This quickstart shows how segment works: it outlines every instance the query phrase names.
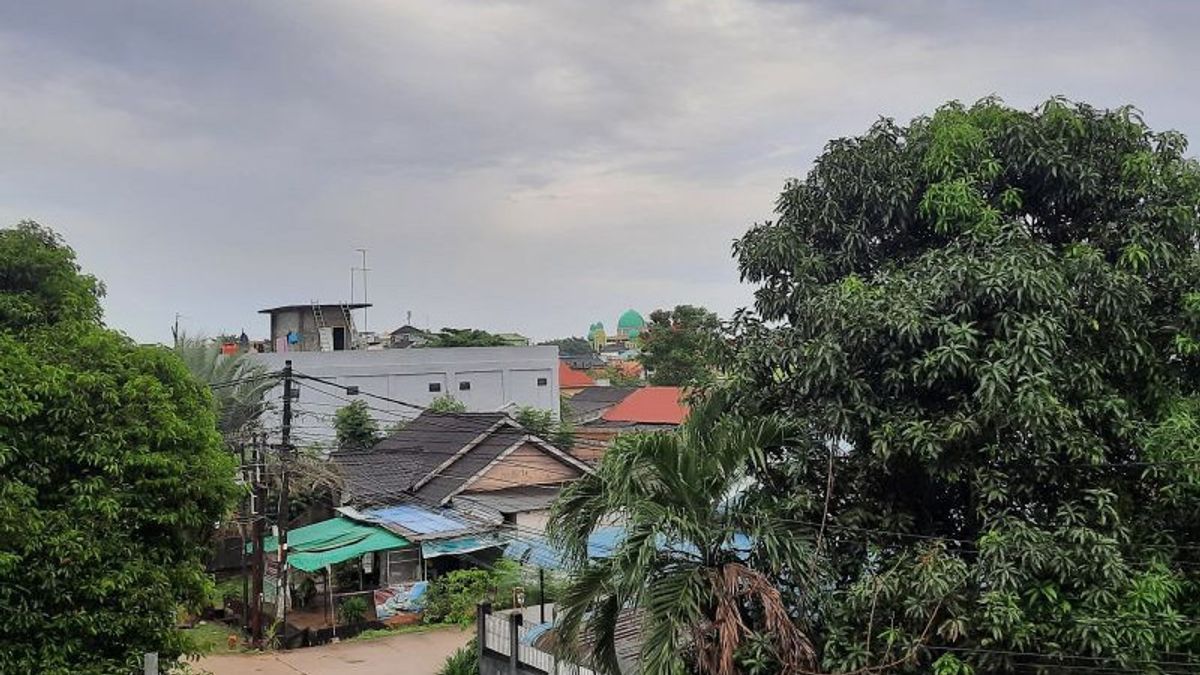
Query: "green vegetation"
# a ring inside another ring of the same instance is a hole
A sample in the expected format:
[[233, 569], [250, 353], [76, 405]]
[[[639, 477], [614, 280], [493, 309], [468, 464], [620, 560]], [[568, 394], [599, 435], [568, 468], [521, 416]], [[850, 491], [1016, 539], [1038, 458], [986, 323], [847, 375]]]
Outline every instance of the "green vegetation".
[[478, 602], [490, 599], [498, 609], [511, 606], [512, 589], [521, 584], [521, 567], [513, 561], [501, 558], [491, 569], [467, 569], [450, 572], [435, 579], [430, 584], [423, 619], [427, 623], [445, 623], [468, 624], [474, 621]]
[[646, 369], [649, 382], [653, 385], [679, 386], [706, 383], [712, 379], [714, 368], [725, 345], [722, 339], [722, 327], [717, 315], [704, 308], [690, 305], [680, 305], [671, 310], [657, 310], [651, 313], [648, 328], [639, 335], [640, 351], [638, 359]]
[[467, 408], [465, 404], [459, 401], [449, 394], [445, 394], [432, 400], [428, 406], [428, 410], [435, 412], [450, 413], [463, 413], [467, 412]]
[[468, 643], [451, 654], [437, 672], [437, 675], [477, 675], [479, 671], [477, 639], [472, 638]]
[[567, 356], [580, 356], [595, 353], [591, 342], [581, 337], [568, 337], [541, 342], [539, 345], [558, 346], [560, 355]]
[[377, 423], [372, 417], [365, 402], [361, 400], [356, 400], [338, 409], [334, 417], [334, 425], [338, 449], [345, 450], [359, 450], [368, 449], [376, 444], [381, 438]]
[[208, 385], [216, 406], [218, 428], [227, 441], [245, 438], [255, 429], [259, 419], [270, 406], [264, 395], [279, 381], [274, 378], [265, 377], [267, 373], [265, 368], [249, 360], [245, 354], [222, 354], [219, 344], [205, 338], [180, 335], [174, 344], [174, 351], [194, 377]]
[[514, 417], [517, 422], [535, 435], [551, 443], [560, 449], [569, 450], [574, 446], [575, 438], [575, 432], [573, 427], [569, 422], [556, 420], [551, 410], [541, 410], [530, 407], [520, 407]]
[[[649, 673], [683, 673], [691, 663], [713, 664], [730, 662], [742, 647], [760, 640], [769, 647], [776, 673], [815, 668], [815, 653], [809, 638], [791, 621], [773, 580], [789, 574], [790, 566], [809, 559], [810, 542], [793, 536], [769, 497], [757, 491], [735, 492], [754, 472], [767, 468], [767, 454], [797, 441], [791, 430], [772, 418], [746, 423], [714, 417], [720, 406], [711, 402], [694, 410], [679, 433], [628, 434], [617, 437], [594, 472], [567, 486], [553, 508], [549, 535], [575, 570], [559, 599], [560, 638], [568, 657], [597, 664], [605, 672], [618, 673], [615, 644], [618, 614], [630, 607], [642, 612], [642, 670]], [[591, 559], [587, 537], [616, 518], [624, 520], [627, 533], [607, 558]], [[758, 545], [760, 556], [750, 565], [742, 561], [733, 546], [735, 535], [749, 535]], [[579, 644], [580, 635], [595, 635], [591, 654], [572, 654], [569, 645]], [[740, 611], [755, 606], [755, 613]]]
[[1200, 326], [1200, 168], [1178, 132], [1154, 133], [1131, 108], [1104, 111], [1055, 99], [1028, 113], [986, 99], [969, 108], [953, 103], [905, 127], [881, 120], [863, 137], [833, 141], [805, 180], [789, 182], [778, 202], [778, 220], [753, 227], [735, 246], [742, 277], [756, 284], [757, 318], [743, 317], [737, 369], [738, 406], [746, 412], [783, 411], [805, 430], [810, 441], [773, 454], [771, 466], [756, 472], [763, 489], [780, 497], [778, 511], [823, 552], [818, 580], [778, 579], [780, 589], [819, 647], [826, 670], [854, 670], [901, 660], [908, 671], [966, 672], [1152, 670], [1195, 671], [1199, 660], [1200, 581], [1195, 556], [1200, 539], [1200, 422], [1198, 330]]
[[504, 346], [508, 344], [504, 338], [486, 331], [478, 329], [447, 328], [442, 329], [439, 333], [432, 335], [428, 343], [422, 346], [431, 348], [444, 347], [473, 347]]
[[203, 566], [214, 524], [225, 516], [237, 496], [234, 459], [224, 451], [211, 394], [169, 349], [141, 346], [102, 325], [99, 299], [103, 289], [96, 279], [81, 273], [71, 250], [54, 233], [31, 222], [0, 231], [0, 607], [8, 608], [0, 627], [0, 672], [59, 674], [135, 672], [143, 652], [158, 651], [166, 664], [195, 647], [174, 627], [180, 606], [195, 610], [204, 604], [210, 584]]
[[[201, 655], [227, 653], [245, 651], [246, 637], [240, 630], [221, 623], [207, 622], [200, 622], [194, 627], [180, 630], [184, 637], [192, 643], [196, 652]], [[235, 636], [237, 641], [231, 649], [229, 645], [230, 636]]]
[[337, 605], [337, 615], [339, 623], [343, 625], [351, 625], [360, 623], [364, 621], [364, 614], [368, 611], [369, 607], [367, 600], [360, 596], [356, 595], [344, 599]]

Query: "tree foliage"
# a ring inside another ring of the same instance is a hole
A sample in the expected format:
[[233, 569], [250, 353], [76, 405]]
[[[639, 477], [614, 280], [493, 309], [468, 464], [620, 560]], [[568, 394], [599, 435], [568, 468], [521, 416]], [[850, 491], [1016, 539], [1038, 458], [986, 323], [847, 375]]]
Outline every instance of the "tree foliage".
[[180, 604], [197, 606], [204, 601], [208, 584], [203, 567], [207, 539], [235, 496], [233, 457], [223, 452], [209, 393], [168, 349], [141, 346], [100, 324], [100, 283], [79, 271], [73, 253], [54, 233], [31, 222], [0, 231], [0, 608], [0, 673], [127, 673], [137, 671], [142, 652], [158, 651], [166, 665], [190, 647], [175, 627]]
[[551, 410], [540, 409], [524, 406], [518, 409], [514, 417], [517, 422], [535, 435], [550, 442], [561, 450], [569, 450], [574, 446], [575, 438], [575, 429], [568, 421], [555, 419]]
[[1054, 99], [1028, 113], [986, 99], [969, 108], [953, 103], [904, 127], [884, 119], [863, 136], [832, 141], [805, 180], [788, 182], [777, 203], [777, 220], [755, 226], [734, 246], [742, 277], [756, 284], [756, 315], [740, 316], [736, 382], [746, 411], [784, 411], [811, 436], [808, 444], [780, 452], [758, 476], [765, 491], [789, 495], [788, 517], [810, 526], [827, 556], [829, 594], [791, 597], [798, 610], [819, 618], [816, 634], [825, 668], [846, 671], [905, 658], [898, 670], [952, 672], [1190, 672], [1199, 666], [1200, 405], [1197, 399], [1197, 329], [1200, 325], [1200, 169], [1177, 132], [1153, 133], [1131, 108], [1107, 111]]
[[695, 383], [702, 383], [711, 379], [713, 365], [717, 360], [722, 346], [721, 325], [717, 315], [702, 307], [680, 304], [672, 310], [656, 310], [651, 313], [648, 328], [639, 335], [640, 351], [638, 359], [646, 368], [649, 382], [654, 385], [680, 386]]
[[428, 410], [435, 412], [448, 413], [463, 413], [467, 412], [467, 406], [448, 393], [433, 399], [428, 406]]
[[553, 346], [558, 346], [560, 355], [565, 356], [582, 356], [595, 353], [592, 344], [588, 340], [581, 337], [569, 337], [551, 340], [539, 343], [540, 345]]
[[361, 400], [356, 400], [340, 408], [335, 412], [334, 425], [338, 450], [361, 450], [368, 449], [376, 444], [381, 438], [377, 423], [371, 415], [366, 403]]
[[216, 405], [218, 428], [227, 440], [243, 438], [255, 429], [258, 421], [270, 405], [264, 396], [278, 381], [268, 377], [265, 367], [249, 360], [246, 354], [221, 354], [220, 345], [204, 338], [180, 335], [175, 343], [174, 350], [193, 376], [209, 386]]
[[432, 337], [423, 347], [473, 347], [504, 346], [508, 343], [502, 337], [480, 329], [447, 328], [431, 336]]
[[[794, 534], [768, 494], [742, 490], [754, 469], [765, 470], [768, 450], [791, 443], [791, 429], [776, 419], [766, 417], [748, 422], [717, 417], [719, 406], [712, 402], [694, 410], [680, 432], [618, 435], [594, 472], [568, 485], [553, 507], [548, 533], [574, 572], [558, 600], [559, 642], [568, 658], [614, 674], [619, 672], [617, 636], [628, 621], [639, 621], [640, 670], [646, 673], [696, 672], [729, 675], [740, 671], [752, 651], [772, 673], [814, 669], [814, 652], [804, 625], [791, 617], [775, 580], [793, 575], [788, 566], [810, 558], [809, 543]], [[625, 533], [614, 549], [594, 559], [588, 536], [616, 519], [624, 524]]]

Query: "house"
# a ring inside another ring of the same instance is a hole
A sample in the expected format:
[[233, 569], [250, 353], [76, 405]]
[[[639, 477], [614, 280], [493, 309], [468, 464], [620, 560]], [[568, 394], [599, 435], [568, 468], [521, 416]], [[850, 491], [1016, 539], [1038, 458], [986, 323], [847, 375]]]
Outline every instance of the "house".
[[560, 354], [559, 360], [574, 370], [585, 371], [605, 366], [605, 361], [592, 351], [585, 354]]
[[395, 348], [399, 349], [424, 346], [430, 341], [431, 336], [428, 332], [407, 324], [392, 331], [388, 334], [387, 346], [390, 348]]
[[687, 417], [688, 407], [684, 400], [686, 393], [681, 387], [649, 386], [635, 389], [614, 405], [606, 408], [595, 418], [576, 427], [577, 448], [574, 454], [585, 461], [591, 462], [598, 461], [604, 449], [617, 434], [632, 431], [662, 431], [676, 429]]
[[330, 456], [339, 469], [345, 484], [342, 502], [360, 508], [406, 501], [430, 508], [452, 507], [521, 530], [542, 530], [549, 507], [561, 486], [591, 471], [587, 464], [528, 432], [508, 416], [500, 413], [439, 413], [428, 410], [366, 451], [337, 451]]
[[563, 413], [564, 419], [576, 427], [600, 419], [603, 413], [615, 406], [639, 388], [636, 387], [594, 386], [582, 390], [571, 397]]
[[369, 303], [348, 303], [322, 304], [315, 301], [308, 304], [287, 305], [264, 309], [258, 313], [270, 315], [270, 342], [273, 352], [308, 352], [353, 350], [361, 347], [351, 311], [371, 307]]
[[[361, 396], [381, 429], [391, 428], [399, 421], [413, 417], [418, 410], [410, 406], [427, 406], [435, 399], [448, 395], [463, 403], [471, 412], [495, 412], [522, 406], [551, 411], [556, 416], [560, 413], [559, 368], [556, 346], [490, 347], [423, 349], [397, 349], [253, 354], [248, 357], [271, 371], [280, 371], [286, 359], [292, 361], [295, 372], [336, 383], [330, 385], [297, 378], [299, 397], [293, 401], [293, 410], [303, 429], [304, 440], [311, 445], [329, 445], [333, 439], [332, 416], [336, 409], [351, 402], [344, 388], [357, 386], [360, 392], [406, 402], [409, 406]], [[267, 411], [264, 422], [269, 428], [278, 428], [279, 408]], [[267, 400], [278, 401], [283, 397], [280, 385], [267, 394]]]
[[558, 367], [559, 383], [561, 394], [566, 397], [573, 397], [585, 389], [596, 385], [595, 380], [585, 373], [574, 369], [569, 366], [560, 359]]

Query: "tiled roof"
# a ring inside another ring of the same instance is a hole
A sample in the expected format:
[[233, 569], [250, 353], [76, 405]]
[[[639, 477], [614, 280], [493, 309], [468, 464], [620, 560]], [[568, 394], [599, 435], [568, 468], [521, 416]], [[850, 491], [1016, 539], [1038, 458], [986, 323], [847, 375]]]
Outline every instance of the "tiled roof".
[[616, 405], [637, 389], [633, 387], [609, 387], [596, 386], [587, 388], [570, 398], [565, 405], [567, 412], [567, 420], [575, 424], [580, 424], [597, 418], [606, 410]]
[[680, 387], [650, 386], [636, 390], [615, 406], [603, 413], [602, 419], [609, 422], [627, 422], [647, 424], [679, 424], [686, 418], [688, 410], [682, 400], [684, 393]]
[[[507, 417], [501, 413], [439, 413], [427, 411], [411, 421], [402, 429], [393, 433], [370, 449], [361, 451], [337, 451], [330, 456], [341, 470], [352, 501], [357, 504], [388, 503], [407, 491], [467, 445]], [[460, 472], [456, 470], [453, 475], [460, 476]], [[466, 482], [464, 476], [458, 483]]]
[[559, 384], [560, 388], [568, 388], [589, 387], [595, 385], [595, 381], [585, 373], [574, 370], [560, 360], [559, 365]]
[[457, 460], [446, 470], [415, 490], [414, 495], [424, 503], [439, 504], [500, 455], [507, 449], [527, 435], [526, 430], [502, 426]]
[[455, 498], [455, 502], [472, 502], [494, 510], [502, 514], [540, 510], [549, 508], [560, 492], [560, 485], [537, 485], [510, 488], [480, 493], [465, 494]]

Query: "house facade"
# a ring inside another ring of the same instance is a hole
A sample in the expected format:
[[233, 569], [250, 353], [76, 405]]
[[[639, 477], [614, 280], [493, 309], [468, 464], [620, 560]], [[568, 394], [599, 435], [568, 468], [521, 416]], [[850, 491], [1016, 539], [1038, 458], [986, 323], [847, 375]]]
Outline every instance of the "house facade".
[[263, 314], [268, 314], [270, 318], [270, 340], [271, 352], [307, 352], [353, 350], [363, 348], [353, 320], [353, 310], [371, 307], [366, 303], [344, 303], [326, 304], [313, 302], [308, 304], [287, 305], [259, 310]]

